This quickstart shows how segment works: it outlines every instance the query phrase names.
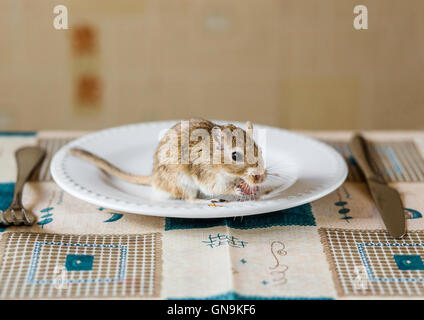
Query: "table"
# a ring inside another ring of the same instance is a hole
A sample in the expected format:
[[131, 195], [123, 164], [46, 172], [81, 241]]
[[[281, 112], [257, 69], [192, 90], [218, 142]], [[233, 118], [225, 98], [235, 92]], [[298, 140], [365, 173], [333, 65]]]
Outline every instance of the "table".
[[48, 168], [52, 155], [65, 143], [84, 133], [42, 131], [38, 132], [0, 132], [0, 210], [7, 209], [12, 197], [16, 172], [13, 152], [23, 145], [41, 145], [49, 154], [24, 191], [24, 203], [37, 217], [37, 223], [31, 227], [0, 226], [0, 299], [94, 298], [157, 299], [355, 299], [382, 298], [421, 298], [424, 294], [424, 132], [366, 132], [365, 136], [369, 138], [376, 167], [391, 184], [400, 191], [404, 204], [408, 230], [407, 236], [398, 241], [387, 235], [381, 220], [347, 144], [352, 132], [302, 132], [333, 145], [345, 158], [350, 169], [347, 181], [333, 193], [319, 200], [295, 208], [267, 214], [237, 218], [203, 220], [153, 217], [117, 212], [83, 202], [65, 193], [52, 181]]

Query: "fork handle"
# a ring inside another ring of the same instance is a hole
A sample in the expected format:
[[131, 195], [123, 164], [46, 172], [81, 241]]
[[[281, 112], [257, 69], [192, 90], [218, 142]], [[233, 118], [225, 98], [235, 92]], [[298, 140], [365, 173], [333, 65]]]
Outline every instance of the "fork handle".
[[12, 207], [18, 205], [18, 206], [22, 205], [22, 195], [23, 189], [25, 182], [29, 179], [31, 175], [44, 158], [46, 153], [43, 149], [33, 146], [28, 147], [24, 147], [19, 149], [15, 152], [15, 156], [17, 165], [17, 178], [14, 191], [14, 195], [12, 203]]

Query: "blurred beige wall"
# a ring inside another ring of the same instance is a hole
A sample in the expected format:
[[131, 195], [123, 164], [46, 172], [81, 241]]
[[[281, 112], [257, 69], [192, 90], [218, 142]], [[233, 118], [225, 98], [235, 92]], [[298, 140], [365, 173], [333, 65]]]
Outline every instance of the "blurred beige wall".
[[[213, 119], [243, 120], [297, 129], [424, 129], [424, 0], [371, 0], [129, 0], [0, 0], [0, 130], [75, 129], [94, 129], [141, 121], [187, 118], [196, 116]], [[369, 30], [356, 31], [353, 27], [353, 7], [359, 4], [367, 5], [369, 12]], [[69, 30], [53, 29], [53, 7], [60, 4], [67, 5], [69, 12]]]

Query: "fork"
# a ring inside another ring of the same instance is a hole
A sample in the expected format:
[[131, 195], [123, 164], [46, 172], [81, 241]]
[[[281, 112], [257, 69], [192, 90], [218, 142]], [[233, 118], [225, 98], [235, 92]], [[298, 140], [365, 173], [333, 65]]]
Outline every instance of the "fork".
[[44, 158], [46, 153], [43, 149], [33, 146], [25, 147], [19, 149], [15, 152], [15, 156], [17, 165], [17, 180], [15, 186], [13, 198], [12, 202], [9, 208], [0, 214], [1, 222], [5, 225], [32, 225], [36, 219], [32, 213], [24, 208], [22, 202], [22, 196], [24, 184], [30, 177], [37, 167], [41, 163]]

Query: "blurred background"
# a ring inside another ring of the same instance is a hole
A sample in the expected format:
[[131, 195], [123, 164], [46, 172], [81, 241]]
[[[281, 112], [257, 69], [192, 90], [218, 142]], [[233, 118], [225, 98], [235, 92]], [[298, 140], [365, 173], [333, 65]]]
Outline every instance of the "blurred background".
[[[80, 130], [97, 129], [135, 122], [196, 117], [242, 121], [246, 120], [293, 129], [424, 129], [424, 0], [371, 0], [85, 0], [0, 0], [0, 130], [76, 129]], [[353, 25], [353, 8], [360, 4], [368, 6], [369, 30], [354, 30]], [[55, 5], [64, 5], [68, 8], [69, 30], [56, 30], [53, 26]]]

